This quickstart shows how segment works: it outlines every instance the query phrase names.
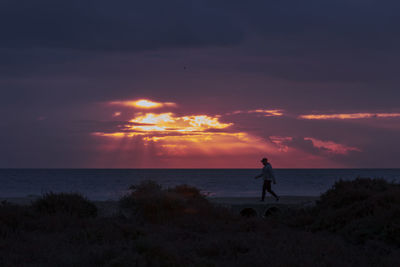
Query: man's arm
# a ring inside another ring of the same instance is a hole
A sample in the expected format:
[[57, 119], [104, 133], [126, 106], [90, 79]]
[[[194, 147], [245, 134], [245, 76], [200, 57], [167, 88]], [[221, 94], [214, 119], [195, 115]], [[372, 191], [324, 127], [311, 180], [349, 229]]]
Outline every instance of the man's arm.
[[255, 179], [257, 179], [264, 176], [264, 172], [265, 172], [264, 168], [263, 168], [261, 173], [259, 175], [255, 176]]
[[255, 179], [257, 179], [263, 176], [263, 173], [260, 174], [256, 176], [255, 175]]

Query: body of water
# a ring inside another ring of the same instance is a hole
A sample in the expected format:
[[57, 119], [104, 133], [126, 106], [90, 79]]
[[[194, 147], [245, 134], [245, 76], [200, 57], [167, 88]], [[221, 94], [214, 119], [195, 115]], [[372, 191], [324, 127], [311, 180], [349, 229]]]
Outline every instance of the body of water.
[[[42, 194], [48, 192], [79, 192], [93, 200], [116, 200], [127, 192], [128, 187], [141, 181], [151, 179], [166, 187], [170, 187], [181, 184], [186, 184], [195, 186], [211, 196], [220, 197], [259, 197], [262, 184], [262, 178], [255, 180], [254, 176], [260, 173], [262, 169], [0, 169], [0, 197], [4, 198], [13, 197], [23, 197]], [[317, 196], [329, 189], [339, 179], [353, 179], [359, 177], [383, 178], [389, 181], [400, 182], [400, 169], [275, 169], [277, 184], [273, 186], [273, 190], [279, 195], [308, 196]]]

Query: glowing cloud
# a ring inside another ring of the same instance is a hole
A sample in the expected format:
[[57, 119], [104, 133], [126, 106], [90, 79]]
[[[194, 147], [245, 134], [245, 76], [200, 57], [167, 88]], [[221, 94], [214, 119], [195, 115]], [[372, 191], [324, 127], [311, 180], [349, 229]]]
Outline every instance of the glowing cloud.
[[253, 110], [239, 110], [228, 113], [225, 115], [229, 115], [246, 114], [253, 114], [251, 113], [261, 114], [266, 117], [279, 116], [283, 116], [283, 110], [279, 109], [257, 109]]
[[151, 109], [165, 107], [175, 107], [176, 105], [175, 103], [169, 102], [160, 103], [162, 102], [156, 102], [149, 100], [143, 99], [139, 99], [141, 100], [131, 101], [113, 101], [108, 103], [111, 105], [115, 105], [124, 106], [142, 109]]
[[232, 125], [232, 123], [223, 123], [219, 122], [219, 118], [215, 117], [211, 117], [206, 115], [188, 116], [179, 117], [174, 115], [174, 114], [170, 112], [168, 113], [163, 113], [159, 114], [151, 113], [147, 113], [143, 115], [140, 115], [130, 120], [130, 122], [135, 123], [135, 125], [127, 125], [126, 129], [135, 131], [158, 132], [198, 132], [205, 131], [211, 129], [223, 129], [228, 127]]
[[302, 119], [313, 120], [328, 120], [339, 119], [343, 120], [350, 119], [360, 119], [381, 118], [400, 118], [400, 113], [346, 113], [342, 114], [315, 114], [301, 115], [298, 117]]
[[305, 137], [304, 140], [308, 140], [311, 141], [314, 147], [325, 150], [330, 153], [336, 154], [340, 154], [344, 155], [349, 153], [350, 151], [354, 151], [361, 152], [360, 148], [352, 147], [336, 143], [332, 141], [324, 141], [320, 140], [310, 137]]
[[[277, 147], [261, 138], [242, 132], [236, 132], [231, 127], [233, 123], [222, 122], [219, 115], [214, 116], [202, 114], [198, 115], [180, 115], [170, 112], [159, 113], [149, 112], [139, 112], [134, 115], [134, 117], [125, 123], [121, 123], [114, 132], [93, 132], [92, 136], [107, 137], [115, 143], [103, 150], [126, 149], [135, 142], [138, 142], [149, 149], [153, 149], [154, 153], [158, 156], [163, 157], [177, 157], [190, 155], [194, 156], [205, 155], [212, 157], [219, 155], [238, 155], [242, 156], [257, 153], [261, 155], [268, 152], [278, 152]], [[112, 104], [133, 106], [142, 105], [147, 105], [147, 102], [129, 101], [124, 101]], [[159, 105], [153, 105], [151, 101], [148, 106], [157, 107], [166, 103], [154, 103]]]

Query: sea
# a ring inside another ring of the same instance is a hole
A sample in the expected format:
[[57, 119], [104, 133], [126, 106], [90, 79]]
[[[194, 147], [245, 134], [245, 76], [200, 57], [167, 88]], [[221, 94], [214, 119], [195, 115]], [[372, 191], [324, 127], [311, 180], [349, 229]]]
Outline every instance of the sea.
[[[0, 169], [0, 198], [14, 198], [33, 197], [52, 192], [77, 192], [92, 200], [117, 200], [129, 191], [129, 187], [146, 180], [153, 180], [166, 188], [184, 184], [194, 186], [210, 197], [259, 197], [262, 185], [262, 180], [253, 178], [260, 173], [262, 169]], [[390, 182], [400, 183], [400, 169], [274, 169], [277, 182], [272, 189], [280, 196], [318, 196], [326, 191], [334, 185], [335, 181], [341, 180], [350, 180], [360, 177], [383, 178]]]

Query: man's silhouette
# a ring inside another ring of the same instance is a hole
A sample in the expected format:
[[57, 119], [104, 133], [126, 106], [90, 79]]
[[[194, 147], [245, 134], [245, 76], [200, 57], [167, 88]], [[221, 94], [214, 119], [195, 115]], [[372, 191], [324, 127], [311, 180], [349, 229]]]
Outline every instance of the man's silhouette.
[[264, 182], [263, 184], [261, 201], [264, 201], [266, 192], [267, 191], [272, 195], [275, 197], [276, 201], [280, 200], [279, 199], [279, 198], [271, 189], [271, 183], [272, 181], [275, 185], [276, 183], [275, 177], [274, 175], [271, 164], [269, 163], [267, 158], [263, 158], [261, 161], [264, 166], [261, 174], [256, 176], [255, 179], [257, 179], [261, 177], [263, 177]]

